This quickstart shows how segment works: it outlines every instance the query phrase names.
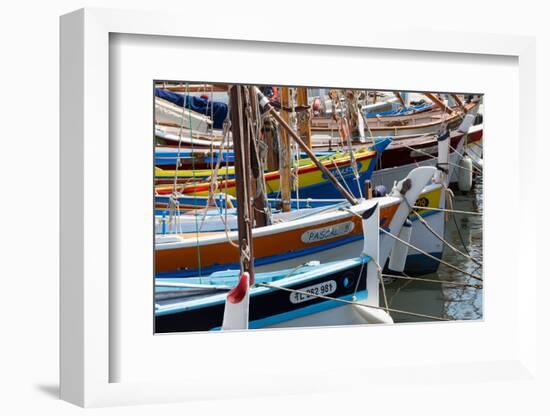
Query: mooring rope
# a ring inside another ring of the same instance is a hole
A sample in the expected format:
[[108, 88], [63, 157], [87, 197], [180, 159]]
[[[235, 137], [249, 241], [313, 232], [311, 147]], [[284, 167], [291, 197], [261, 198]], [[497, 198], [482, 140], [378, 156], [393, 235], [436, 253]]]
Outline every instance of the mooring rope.
[[[219, 148], [218, 159], [214, 167], [214, 162], [212, 159], [212, 171], [213, 171], [209, 188], [208, 198], [204, 210], [203, 216], [201, 220], [200, 226], [197, 232], [201, 232], [206, 219], [210, 203], [212, 202], [218, 211], [219, 209], [215, 200], [214, 195], [218, 189], [219, 185], [218, 180], [218, 176], [219, 170], [221, 166], [221, 162], [223, 158], [223, 153], [228, 136], [229, 130], [229, 116], [226, 116], [223, 125], [223, 138], [221, 144]], [[227, 173], [224, 179], [226, 181], [228, 180]], [[227, 204], [226, 207], [227, 210]]]
[[[469, 251], [456, 220], [456, 216], [452, 212], [451, 216], [455, 225], [460, 240], [463, 247], [465, 251], [469, 254]], [[445, 191], [451, 210], [454, 208], [453, 203], [454, 194], [450, 188], [446, 187], [445, 186]]]
[[405, 198], [405, 201], [411, 210], [411, 211], [426, 228], [432, 234], [439, 240], [452, 250], [454, 252], [458, 254], [479, 265], [482, 265], [482, 263], [474, 258], [469, 254], [464, 253], [449, 243], [433, 229], [421, 215], [415, 210], [413, 210], [411, 206]]
[[448, 209], [439, 208], [431, 207], [426, 207], [413, 205], [411, 206], [413, 209], [437, 211], [453, 213], [469, 215], [475, 215], [482, 216], [483, 214], [482, 212], [464, 211], [460, 210]]
[[[324, 295], [314, 294], [304, 291], [297, 289], [292, 289], [266, 283], [256, 283], [257, 286], [261, 286], [285, 291], [292, 293], [299, 293], [307, 296], [319, 298], [321, 299], [334, 301], [347, 304], [354, 305], [376, 309], [386, 311], [386, 308], [372, 305], [365, 304], [360, 302], [330, 297]], [[390, 312], [413, 316], [426, 318], [434, 320], [445, 321], [452, 321], [450, 319], [439, 317], [423, 314], [395, 309], [391, 308], [387, 308], [387, 311]]]
[[448, 267], [465, 274], [479, 281], [484, 281], [481, 277], [462, 269], [432, 255], [424, 251], [401, 239], [385, 229], [380, 227], [379, 229], [384, 233], [388, 235], [398, 241], [426, 256]]
[[[471, 273], [461, 269], [434, 256], [407, 242], [403, 240], [386, 230], [380, 227], [379, 229], [390, 236], [422, 254], [438, 262], [456, 270], [460, 272], [468, 275], [478, 280], [483, 281], [482, 278]], [[355, 216], [362, 218], [358, 213], [354, 212], [348, 208], [343, 207], [339, 209], [345, 211], [346, 211]], [[478, 268], [483, 266], [479, 262], [474, 259], [469, 255], [467, 255], [467, 258], [472, 259], [479, 266]], [[462, 255], [466, 256], [465, 253], [460, 252], [459, 250], [451, 246], [453, 250], [457, 250]], [[445, 240], [445, 244], [449, 244]]]
[[477, 158], [482, 159], [483, 159], [483, 156], [476, 152], [473, 147], [474, 145], [476, 148], [480, 148], [482, 152], [483, 151], [483, 147], [479, 143], [475, 142], [470, 144], [472, 145], [468, 147], [467, 150], [473, 153]]
[[377, 274], [379, 281], [380, 284], [382, 288], [382, 292], [386, 311], [389, 314], [388, 308], [389, 306], [384, 283], [382, 273], [383, 272], [382, 268], [378, 262], [373, 258], [371, 256], [370, 261], [372, 261], [373, 262], [377, 269]]
[[[459, 158], [462, 160], [464, 160], [464, 155], [462, 154], [450, 144], [449, 143], [449, 148], [453, 150], [454, 152], [458, 154]], [[473, 164], [472, 165], [473, 170], [477, 171], [477, 173], [482, 174], [483, 172]]]
[[460, 169], [465, 170], [465, 171], [473, 173], [474, 171], [471, 169], [466, 168], [457, 164], [447, 161], [449, 162], [439, 163], [440, 166], [448, 165], [453, 166]]
[[[197, 230], [196, 235], [197, 259], [199, 280], [202, 284], [202, 280], [201, 263], [201, 250], [199, 234], [198, 229], [198, 218], [195, 214], [195, 229]], [[188, 113], [189, 127], [191, 138], [191, 150], [194, 154], [194, 142], [192, 138], [193, 131], [192, 114], [189, 108]], [[197, 182], [195, 172], [195, 156], [192, 159], [192, 169], [194, 181], [193, 185], [196, 190]], [[189, 96], [189, 83], [186, 83], [186, 92], [185, 101], [187, 101]], [[176, 182], [178, 174], [176, 170]]]
[[[362, 188], [359, 178], [360, 180], [360, 175], [359, 175], [357, 163], [353, 149], [353, 147], [351, 141], [350, 134], [348, 133], [346, 137], [348, 146], [348, 150], [350, 161], [350, 162], [357, 186], [359, 195], [362, 200], [363, 197]], [[345, 117], [344, 120], [346, 120]]]
[[[437, 157], [431, 154], [407, 145], [402, 143], [398, 144], [410, 150], [415, 151], [419, 153], [432, 159], [437, 160]], [[448, 165], [471, 172], [473, 172], [473, 170], [464, 167], [449, 161], [445, 163], [440, 163], [440, 165]], [[457, 153], [460, 157], [460, 153], [456, 151], [457, 150], [453, 148], [449, 145], [454, 151], [454, 153]]]
[[342, 173], [341, 172], [339, 167], [336, 161], [334, 160], [333, 159], [333, 164], [347, 190], [350, 194], [353, 194]]
[[368, 137], [370, 140], [372, 145], [376, 144], [375, 143], [374, 137], [368, 123], [367, 117], [363, 114], [362, 110], [360, 109], [359, 111], [361, 115], [365, 126], [367, 130], [369, 136]]

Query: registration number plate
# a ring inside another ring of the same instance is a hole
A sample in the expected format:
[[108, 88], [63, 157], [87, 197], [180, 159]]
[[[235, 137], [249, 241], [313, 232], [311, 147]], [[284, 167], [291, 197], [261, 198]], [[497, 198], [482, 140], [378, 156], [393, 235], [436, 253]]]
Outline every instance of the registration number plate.
[[334, 280], [330, 280], [325, 282], [303, 288], [299, 289], [301, 292], [295, 292], [291, 293], [290, 298], [291, 303], [296, 304], [311, 300], [317, 297], [318, 295], [327, 296], [335, 292], [337, 288], [337, 284]]

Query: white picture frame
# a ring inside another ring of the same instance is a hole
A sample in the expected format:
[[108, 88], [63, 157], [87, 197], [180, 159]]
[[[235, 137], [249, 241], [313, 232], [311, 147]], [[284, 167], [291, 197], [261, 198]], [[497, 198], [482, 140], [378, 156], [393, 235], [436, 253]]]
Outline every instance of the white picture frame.
[[[531, 317], [536, 315], [536, 302], [532, 295], [536, 290], [536, 229], [531, 226], [534, 216], [521, 215], [510, 232], [518, 240], [517, 256], [511, 258], [506, 282], [515, 285], [513, 294], [490, 274], [485, 289], [511, 297], [507, 317], [491, 313], [490, 307], [482, 323], [455, 324], [455, 331], [467, 338], [491, 336], [511, 344], [494, 354], [494, 360], [481, 353], [480, 359], [436, 359], [437, 363], [409, 358], [397, 361], [395, 366], [369, 365], [367, 374], [361, 366], [352, 375], [345, 366], [332, 365], [327, 371], [328, 378], [319, 378], [320, 372], [303, 373], [299, 377], [236, 358], [243, 366], [243, 376], [233, 383], [222, 365], [201, 373], [197, 366], [177, 380], [159, 380], [147, 375], [138, 381], [113, 381], [112, 367], [122, 358], [112, 348], [112, 313], [118, 306], [113, 304], [110, 254], [111, 172], [115, 162], [110, 155], [110, 36], [117, 34], [189, 39], [210, 39], [214, 42], [275, 42], [279, 49], [328, 45], [335, 51], [352, 48], [405, 53], [438, 53], [442, 59], [461, 55], [507, 57], [517, 61], [519, 94], [516, 98], [521, 102], [535, 102], [535, 40], [528, 37], [471, 33], [438, 33], [419, 31], [411, 33], [373, 23], [368, 34], [350, 24], [336, 40], [327, 33], [314, 33], [297, 28], [273, 33], [260, 24], [247, 24], [247, 35], [232, 30], [238, 22], [220, 19], [210, 26], [174, 13], [127, 11], [100, 9], [83, 9], [61, 17], [61, 303], [60, 318], [61, 398], [81, 406], [98, 406], [181, 401], [201, 399], [246, 397], [261, 394], [315, 393], [373, 386], [375, 381], [387, 386], [397, 377], [411, 385], [420, 377], [421, 382], [434, 383], [444, 371], [453, 372], [454, 378], [468, 382], [474, 373], [484, 375], [471, 381], [504, 379], [522, 381], [536, 377], [536, 323]], [[531, 206], [535, 206], [536, 182], [527, 178], [530, 161], [537, 156], [536, 113], [518, 105], [519, 112], [510, 121], [516, 132], [512, 142], [519, 146], [511, 162], [518, 197], [510, 205], [515, 212], [526, 214]], [[305, 343], [311, 337], [317, 344], [334, 335], [353, 342], [361, 342], [353, 327], [336, 333], [334, 329], [280, 331], [271, 336], [284, 343], [284, 337], [295, 336]], [[231, 333], [215, 340], [237, 354], [239, 345], [244, 346], [243, 336], [253, 335]], [[385, 336], [393, 327], [368, 328], [372, 336]], [[406, 341], [414, 327], [402, 326], [396, 338]], [[205, 339], [204, 335], [186, 335], [187, 343]], [[421, 329], [429, 337], [435, 325], [424, 324]], [[502, 327], [507, 319], [513, 330], [507, 335]], [[266, 335], [254, 335], [253, 345], [259, 344]], [[489, 263], [484, 272], [500, 271]], [[517, 284], [520, 264], [522, 268], [521, 285]], [[211, 380], [217, 370], [220, 379]], [[387, 85], [398, 89], [407, 86]], [[498, 197], [489, 192], [487, 198]]]

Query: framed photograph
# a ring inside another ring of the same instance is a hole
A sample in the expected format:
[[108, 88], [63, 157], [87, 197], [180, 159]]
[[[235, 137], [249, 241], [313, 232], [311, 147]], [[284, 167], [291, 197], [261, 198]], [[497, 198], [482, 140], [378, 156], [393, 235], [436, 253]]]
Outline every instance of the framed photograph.
[[[535, 48], [533, 38], [471, 33], [408, 33], [373, 22], [368, 35], [351, 26], [338, 36], [298, 28], [274, 34], [252, 24], [246, 36], [232, 32], [234, 21], [208, 27], [172, 13], [83, 9], [61, 17], [61, 398], [84, 407], [294, 394], [384, 390], [398, 377], [406, 388], [412, 384], [520, 380], [534, 377], [535, 323], [530, 318], [537, 308], [531, 294], [537, 278], [534, 260], [536, 232], [527, 213], [535, 202], [536, 184], [526, 173], [536, 154], [535, 114], [519, 104], [535, 100]], [[503, 257], [514, 241], [514, 255]]]

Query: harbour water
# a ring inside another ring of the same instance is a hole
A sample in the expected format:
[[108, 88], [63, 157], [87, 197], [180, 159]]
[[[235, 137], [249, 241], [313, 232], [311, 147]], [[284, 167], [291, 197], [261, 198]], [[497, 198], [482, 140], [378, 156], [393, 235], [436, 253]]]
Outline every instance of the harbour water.
[[[469, 287], [400, 279], [386, 286], [386, 294], [388, 302], [388, 307], [453, 320], [470, 320], [483, 319], [483, 290]], [[469, 215], [455, 213], [455, 221], [451, 216], [446, 225], [445, 237], [448, 242], [463, 252], [467, 251], [472, 257], [482, 263], [483, 258], [482, 224], [482, 216]], [[455, 189], [454, 210], [482, 212], [483, 206], [483, 183], [482, 176], [477, 176], [472, 190], [466, 195]], [[443, 281], [449, 281], [475, 285], [481, 283], [475, 279], [441, 264], [437, 273], [423, 276], [421, 278]], [[474, 262], [446, 248], [443, 255], [444, 260], [466, 271], [482, 276], [482, 269]], [[396, 323], [407, 322], [432, 321], [431, 319], [394, 313], [392, 317]], [[381, 294], [380, 305], [384, 305], [384, 300]]]

